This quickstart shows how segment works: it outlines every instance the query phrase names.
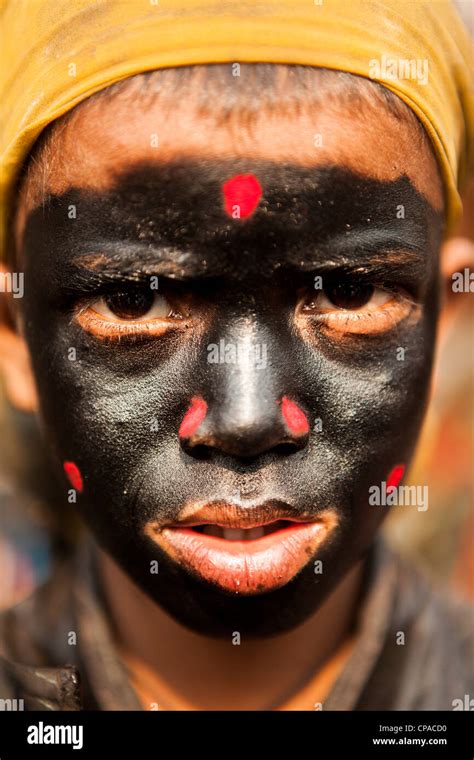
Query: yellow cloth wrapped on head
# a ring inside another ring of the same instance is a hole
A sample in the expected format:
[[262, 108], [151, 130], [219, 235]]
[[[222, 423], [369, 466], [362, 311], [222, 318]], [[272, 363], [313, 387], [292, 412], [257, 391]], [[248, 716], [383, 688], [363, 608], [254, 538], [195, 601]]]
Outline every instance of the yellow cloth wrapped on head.
[[431, 138], [443, 176], [447, 205], [447, 225], [450, 230], [460, 211], [459, 185], [471, 159], [474, 140], [474, 123], [472, 49], [468, 35], [452, 3], [447, 0], [270, 0], [250, 2], [243, 0], [0, 0], [0, 126], [0, 225], [1, 255], [5, 256], [8, 227], [13, 208], [15, 181], [32, 145], [46, 125], [74, 107], [85, 98], [119, 80], [147, 70], [184, 65], [229, 62], [260, 62], [310, 65], [340, 70], [376, 80], [396, 93], [415, 112]]

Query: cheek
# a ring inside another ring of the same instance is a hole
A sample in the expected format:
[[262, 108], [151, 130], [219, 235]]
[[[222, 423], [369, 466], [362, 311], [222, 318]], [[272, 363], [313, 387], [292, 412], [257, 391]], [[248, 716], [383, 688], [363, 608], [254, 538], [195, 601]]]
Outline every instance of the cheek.
[[[45, 339], [40, 331], [29, 336], [33, 362], [38, 384], [42, 422], [66, 493], [71, 487], [77, 491], [77, 507], [90, 523], [105, 531], [120, 525], [120, 530], [135, 530], [143, 506], [135, 501], [140, 482], [151, 474], [144, 468], [153, 459], [153, 496], [149, 501], [157, 510], [173, 496], [174, 468], [179, 452], [178, 428], [176, 423], [183, 411], [192, 389], [187, 383], [186, 361], [178, 350], [174, 355], [162, 345], [157, 353], [146, 350], [132, 351], [126, 360], [115, 348], [92, 345], [80, 335], [61, 330]], [[68, 360], [70, 347], [75, 347], [75, 360]]]
[[80, 494], [83, 492], [84, 484], [82, 474], [79, 468], [75, 462], [69, 461], [65, 461], [63, 465], [63, 469], [66, 476], [72, 488], [79, 492]]
[[[369, 501], [370, 489], [384, 482], [389, 486], [399, 485], [412, 457], [425, 410], [429, 388], [434, 344], [434, 322], [427, 318], [413, 330], [384, 343], [367, 344], [363, 354], [353, 354], [350, 361], [338, 351], [339, 362], [333, 361], [336, 351], [318, 351], [311, 375], [307, 376], [308, 387], [313, 399], [316, 419], [320, 421], [319, 429], [313, 437], [313, 457], [315, 478], [324, 480], [324, 502], [329, 505], [333, 501], [345, 505], [346, 516], [353, 536], [371, 536], [387, 513], [389, 508], [371, 505]], [[405, 347], [404, 359], [400, 360], [399, 347]]]

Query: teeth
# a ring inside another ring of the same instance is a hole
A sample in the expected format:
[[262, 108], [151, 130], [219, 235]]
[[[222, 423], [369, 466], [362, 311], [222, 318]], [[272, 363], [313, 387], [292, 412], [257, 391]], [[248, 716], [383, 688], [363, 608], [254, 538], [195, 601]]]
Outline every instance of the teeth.
[[223, 528], [222, 531], [222, 536], [225, 540], [234, 541], [243, 541], [247, 539], [247, 534], [251, 531], [246, 531], [245, 529], [241, 529]]
[[251, 529], [223, 528], [219, 526], [210, 524], [203, 527], [202, 532], [208, 535], [224, 539], [230, 541], [246, 541], [259, 539], [265, 535], [264, 527], [256, 527]]
[[265, 535], [264, 528], [262, 527], [256, 527], [246, 531], [247, 535], [247, 540], [253, 540], [258, 539], [264, 536]]
[[220, 538], [222, 538], [222, 530], [219, 526], [211, 524], [207, 524], [209, 525], [205, 525], [202, 532], [208, 535]]

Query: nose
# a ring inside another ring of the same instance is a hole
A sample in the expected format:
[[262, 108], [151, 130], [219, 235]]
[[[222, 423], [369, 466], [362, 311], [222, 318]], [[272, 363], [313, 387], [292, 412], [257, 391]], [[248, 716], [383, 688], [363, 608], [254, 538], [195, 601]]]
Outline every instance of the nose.
[[208, 404], [202, 396], [194, 396], [180, 425], [179, 434], [181, 445], [186, 452], [195, 455], [213, 451], [226, 455], [244, 459], [253, 458], [273, 450], [288, 453], [304, 448], [309, 441], [309, 425], [307, 416], [301, 407], [286, 395], [278, 400], [265, 400], [259, 409], [252, 408], [249, 403], [239, 406], [236, 402], [226, 406], [219, 403]]
[[195, 455], [213, 451], [243, 459], [249, 459], [274, 450], [285, 452], [297, 451], [307, 445], [309, 437], [309, 425], [307, 416], [301, 407], [286, 395], [280, 399], [266, 400], [258, 410], [247, 403], [243, 405], [215, 403], [208, 404], [202, 396], [194, 396], [180, 425], [179, 434], [181, 445], [186, 452]]
[[273, 362], [263, 364], [253, 361], [242, 360], [234, 364], [216, 364], [212, 370], [212, 383], [202, 389], [202, 394], [193, 395], [179, 428], [179, 437], [182, 448], [191, 455], [218, 453], [242, 459], [254, 458], [268, 452], [290, 453], [304, 448], [309, 441], [310, 427], [307, 413], [292, 390], [285, 387], [284, 374]]

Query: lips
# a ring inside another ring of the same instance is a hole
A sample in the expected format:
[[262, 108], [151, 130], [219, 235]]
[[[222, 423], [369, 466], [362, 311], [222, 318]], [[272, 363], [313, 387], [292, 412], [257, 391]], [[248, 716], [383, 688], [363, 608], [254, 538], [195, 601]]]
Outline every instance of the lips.
[[227, 592], [236, 594], [251, 595], [269, 592], [285, 585], [295, 577], [316, 553], [319, 547], [337, 525], [337, 516], [333, 510], [326, 510], [311, 520], [287, 515], [292, 511], [270, 504], [244, 509], [235, 505], [221, 504], [185, 509], [181, 519], [172, 525], [160, 526], [152, 521], [145, 526], [145, 533], [173, 559], [195, 575]]

